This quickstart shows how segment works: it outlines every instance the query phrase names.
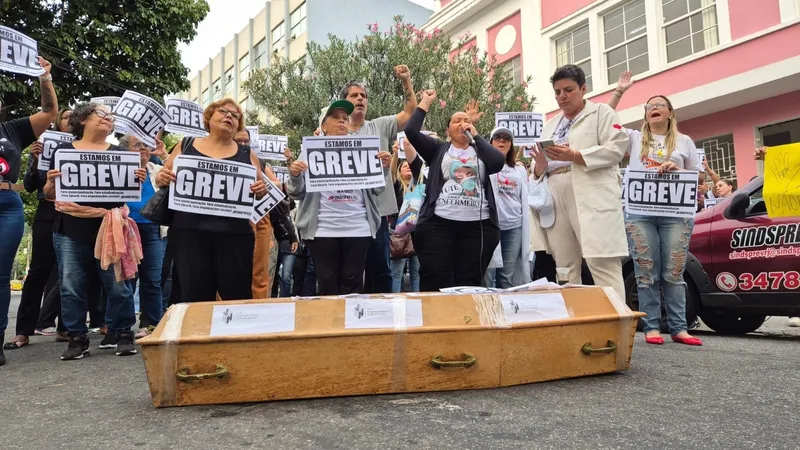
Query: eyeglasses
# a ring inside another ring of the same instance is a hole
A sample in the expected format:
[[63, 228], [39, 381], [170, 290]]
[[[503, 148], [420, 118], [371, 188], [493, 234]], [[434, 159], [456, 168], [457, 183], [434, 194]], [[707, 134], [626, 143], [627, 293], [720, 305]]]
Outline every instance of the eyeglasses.
[[513, 139], [509, 136], [505, 135], [497, 135], [492, 138], [492, 141], [498, 141], [507, 142], [511, 142], [512, 140]]
[[648, 104], [644, 105], [645, 110], [648, 112], [654, 110], [652, 109], [668, 108], [668, 105], [664, 103], [658, 103], [654, 104]]
[[250, 142], [252, 142], [248, 139], [242, 139], [238, 140], [234, 139], [234, 140], [237, 144], [244, 145], [250, 145]]
[[144, 144], [140, 142], [138, 142], [131, 145], [131, 149], [135, 151], [139, 151], [146, 147], [144, 145]]
[[111, 113], [98, 109], [91, 111], [96, 114], [100, 119], [107, 119], [112, 122], [116, 121], [115, 120], [115, 116]]
[[228, 116], [229, 115], [233, 118], [237, 120], [237, 121], [241, 119], [241, 114], [237, 112], [233, 111], [230, 110], [224, 107], [220, 107], [216, 110], [224, 116]]

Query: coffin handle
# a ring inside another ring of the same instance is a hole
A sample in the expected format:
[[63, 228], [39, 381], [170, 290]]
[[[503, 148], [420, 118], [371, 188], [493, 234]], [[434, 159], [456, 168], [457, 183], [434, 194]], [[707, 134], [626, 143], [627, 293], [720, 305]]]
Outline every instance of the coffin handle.
[[228, 368], [221, 364], [217, 364], [215, 372], [211, 373], [189, 374], [189, 368], [184, 368], [176, 373], [176, 378], [180, 381], [186, 382], [203, 380], [215, 378], [219, 380], [226, 378], [229, 374]]
[[616, 351], [617, 347], [616, 343], [608, 339], [606, 347], [593, 348], [591, 342], [588, 342], [583, 345], [581, 349], [582, 353], [589, 356], [595, 353], [599, 353], [606, 354], [612, 353]]
[[461, 357], [463, 358], [462, 360], [444, 361], [442, 360], [442, 356], [438, 355], [432, 358], [430, 363], [435, 369], [450, 368], [459, 367], [468, 368], [476, 364], [477, 360], [474, 356], [468, 353], [464, 353]]

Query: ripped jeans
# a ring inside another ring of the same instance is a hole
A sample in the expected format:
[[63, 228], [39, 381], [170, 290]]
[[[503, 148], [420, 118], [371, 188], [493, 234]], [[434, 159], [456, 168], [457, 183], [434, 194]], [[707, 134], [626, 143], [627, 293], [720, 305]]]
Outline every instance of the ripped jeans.
[[647, 314], [643, 320], [645, 333], [652, 330], [660, 330], [661, 306], [661, 291], [663, 290], [669, 330], [672, 336], [687, 330], [686, 315], [686, 284], [683, 277], [687, 259], [694, 218], [661, 217], [626, 214], [626, 229], [630, 253], [633, 259], [639, 299], [639, 310]]

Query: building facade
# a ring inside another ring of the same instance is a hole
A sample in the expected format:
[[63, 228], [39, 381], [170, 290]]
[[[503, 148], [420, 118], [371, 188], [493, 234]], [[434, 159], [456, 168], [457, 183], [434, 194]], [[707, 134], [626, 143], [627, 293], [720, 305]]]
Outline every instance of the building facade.
[[537, 98], [536, 110], [553, 116], [558, 110], [549, 80], [556, 67], [568, 63], [579, 64], [587, 74], [588, 98], [595, 102], [607, 102], [613, 92], [619, 73], [631, 69], [636, 82], [621, 101], [618, 110], [621, 121], [628, 127], [640, 127], [644, 114], [642, 105], [653, 95], [667, 95], [675, 107], [681, 131], [694, 139], [698, 147], [703, 147], [712, 166], [722, 177], [744, 183], [763, 169], [753, 160], [752, 151], [758, 145], [778, 145], [800, 141], [800, 0], [441, 0], [438, 9], [423, 28], [429, 30], [440, 28], [454, 37], [468, 32], [474, 37], [467, 46], [475, 45], [493, 55], [521, 80], [528, 76], [533, 78], [528, 88]]
[[410, 23], [423, 24], [433, 12], [408, 0], [274, 0], [265, 2], [265, 6], [234, 38], [219, 49], [209, 49], [209, 60], [207, 65], [191, 77], [189, 90], [178, 95], [178, 97], [196, 102], [204, 106], [220, 98], [229, 97], [235, 99], [247, 110], [253, 110], [255, 106], [252, 101], [242, 89], [243, 82], [247, 79], [251, 71], [268, 67], [276, 55], [294, 60], [305, 57], [308, 42], [323, 44], [328, 43], [328, 35], [332, 34], [345, 39], [354, 39], [367, 33], [366, 27], [368, 23], [390, 24], [394, 15], [400, 15]]

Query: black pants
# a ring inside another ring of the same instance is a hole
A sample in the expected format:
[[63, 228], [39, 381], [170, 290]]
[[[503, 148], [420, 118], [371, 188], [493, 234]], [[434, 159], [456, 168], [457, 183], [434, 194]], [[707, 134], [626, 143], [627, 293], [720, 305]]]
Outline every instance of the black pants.
[[182, 302], [216, 301], [217, 292], [223, 300], [252, 299], [252, 270], [255, 239], [254, 234], [238, 233], [219, 233], [172, 228], [168, 236], [168, 244], [171, 248], [178, 279], [173, 279], [173, 285], [179, 285]]
[[494, 251], [500, 240], [500, 229], [489, 220], [467, 222], [453, 221], [434, 216], [417, 226], [414, 235], [414, 247], [420, 263], [420, 291], [425, 292], [437, 291], [442, 288], [457, 286], [480, 286]]
[[339, 295], [363, 292], [363, 278], [368, 251], [373, 239], [369, 237], [349, 237], [347, 238], [320, 238], [304, 241], [312, 256], [319, 285], [319, 295]]
[[[41, 220], [33, 222], [32, 231], [32, 250], [29, 270], [23, 286], [16, 322], [16, 334], [22, 336], [32, 336], [39, 321], [40, 310], [42, 299], [51, 278], [54, 274], [57, 281], [56, 259], [53, 244], [53, 222]], [[48, 305], [48, 315], [52, 313], [53, 324], [45, 327], [54, 326], [56, 317], [60, 310], [60, 300], [55, 305]]]
[[371, 240], [371, 244], [368, 252], [364, 278], [364, 293], [392, 293], [392, 279], [390, 265], [390, 258], [389, 227], [387, 217], [383, 217], [375, 238]]

